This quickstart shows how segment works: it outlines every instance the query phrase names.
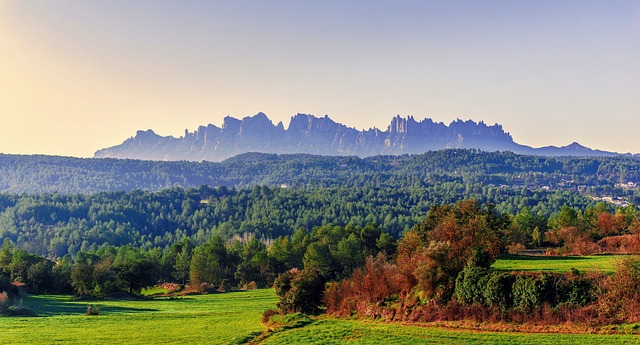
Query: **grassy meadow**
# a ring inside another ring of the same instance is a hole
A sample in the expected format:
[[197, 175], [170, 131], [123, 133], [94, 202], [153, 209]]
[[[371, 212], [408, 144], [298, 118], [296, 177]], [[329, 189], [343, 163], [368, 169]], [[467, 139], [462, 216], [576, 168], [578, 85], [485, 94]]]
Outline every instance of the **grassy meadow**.
[[[262, 311], [275, 307], [276, 297], [272, 289], [253, 291], [136, 301], [120, 301], [108, 300], [92, 302], [72, 300], [71, 296], [31, 296], [24, 299], [22, 304], [33, 309], [41, 317], [25, 318], [1, 318], [0, 344], [190, 344], [239, 344], [248, 342], [266, 330], [260, 321]], [[305, 319], [295, 327], [276, 332], [262, 338], [255, 344], [639, 344], [638, 335], [542, 334], [506, 332], [484, 332], [427, 326], [392, 324], [376, 321], [343, 320], [324, 317]], [[100, 314], [96, 316], [85, 315], [88, 304], [100, 304]], [[635, 327], [629, 326], [629, 330], [635, 331]]]
[[542, 271], [562, 273], [568, 271], [572, 268], [576, 268], [580, 271], [590, 271], [597, 270], [604, 273], [612, 273], [615, 269], [615, 265], [616, 261], [624, 257], [624, 255], [607, 255], [585, 256], [540, 256], [518, 255], [511, 255], [499, 259], [491, 266], [495, 269], [507, 271]]
[[[22, 305], [30, 308], [42, 317], [22, 318], [0, 318], [0, 344], [128, 344], [216, 344], [241, 343], [256, 336], [264, 330], [261, 320], [262, 311], [275, 307], [277, 299], [272, 289], [254, 291], [181, 297], [173, 299], [164, 298], [139, 301], [131, 300], [75, 301], [69, 296], [30, 296], [22, 300]], [[85, 316], [88, 304], [100, 304], [100, 313], [96, 316]]]
[[[185, 344], [239, 344], [249, 342], [265, 331], [265, 327], [261, 322], [262, 311], [275, 308], [277, 299], [272, 289], [144, 300], [120, 300], [78, 301], [69, 296], [46, 295], [25, 297], [22, 301], [12, 301], [36, 312], [39, 317], [25, 318], [1, 318], [0, 344]], [[334, 319], [322, 316], [315, 318], [307, 318], [293, 326], [257, 338], [255, 344], [640, 344], [640, 336], [631, 334], [606, 335], [602, 334], [559, 334], [504, 332], [489, 332], [429, 326], [392, 324], [376, 321]], [[496, 261], [494, 268], [502, 270], [516, 270], [564, 272], [570, 269], [612, 271], [618, 256], [556, 257], [534, 256], [510, 256]], [[88, 304], [100, 306], [99, 316], [86, 316]], [[640, 325], [622, 325], [620, 329], [636, 333]], [[161, 293], [163, 289], [147, 290], [146, 294]]]
[[[115, 301], [109, 300], [92, 302], [72, 300], [70, 296], [31, 296], [24, 299], [22, 304], [33, 309], [41, 317], [27, 318], [1, 318], [0, 344], [180, 344], [240, 344], [251, 340], [266, 329], [260, 322], [262, 311], [275, 307], [276, 297], [271, 289], [253, 291], [183, 297], [172, 299], [165, 298], [141, 301]], [[639, 344], [640, 340], [637, 335], [598, 335], [505, 333], [469, 331], [432, 327], [412, 326], [371, 321], [345, 320], [321, 317], [310, 319], [299, 327], [276, 332], [261, 340], [258, 344], [583, 344]], [[87, 304], [100, 304], [100, 314], [96, 316], [85, 316]]]
[[426, 326], [392, 324], [380, 322], [320, 318], [303, 327], [290, 329], [275, 333], [259, 343], [264, 345], [297, 344], [428, 344], [455, 344], [459, 345], [468, 344], [550, 344], [580, 344], [584, 345], [597, 344], [640, 344], [639, 335], [560, 334], [544, 333], [488, 332], [455, 329]]

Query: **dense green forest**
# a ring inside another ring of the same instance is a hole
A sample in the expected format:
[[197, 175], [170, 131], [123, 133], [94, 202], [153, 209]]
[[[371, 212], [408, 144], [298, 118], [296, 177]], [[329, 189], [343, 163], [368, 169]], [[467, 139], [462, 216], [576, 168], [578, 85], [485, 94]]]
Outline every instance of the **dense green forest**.
[[636, 204], [640, 199], [640, 193], [618, 187], [619, 183], [640, 183], [640, 160], [625, 156], [597, 158], [546, 157], [519, 155], [508, 152], [489, 152], [456, 149], [430, 152], [419, 155], [356, 157], [330, 157], [307, 155], [282, 155], [251, 153], [231, 158], [221, 163], [203, 162], [167, 162], [111, 159], [88, 159], [48, 156], [0, 155], [0, 193], [93, 193], [103, 191], [132, 191], [137, 189], [154, 191], [175, 187], [190, 188], [202, 185], [234, 187], [238, 188], [255, 185], [301, 187], [334, 187], [411, 188], [427, 187], [448, 182], [471, 186], [500, 186], [508, 188], [536, 190], [543, 188], [572, 190], [598, 196], [622, 196]]
[[495, 204], [498, 211], [513, 216], [525, 211], [535, 217], [539, 232], [547, 231], [548, 218], [567, 206], [583, 211], [596, 203], [594, 196], [618, 196], [631, 203], [640, 202], [640, 190], [627, 185], [640, 180], [640, 161], [624, 157], [594, 158], [553, 158], [517, 155], [506, 152], [487, 153], [475, 150], [444, 150], [417, 155], [381, 156], [365, 158], [300, 155], [243, 154], [220, 163], [169, 162], [105, 159], [86, 159], [45, 156], [0, 155], [0, 228], [0, 238], [6, 238], [31, 253], [53, 258], [110, 245], [129, 245], [145, 249], [158, 248], [165, 249], [185, 237], [199, 244], [216, 234], [226, 239], [249, 233], [266, 241], [304, 229], [309, 232], [315, 227], [328, 224], [362, 226], [375, 223], [396, 239], [422, 219], [433, 204], [447, 204], [466, 199]]
[[408, 188], [343, 187], [291, 188], [257, 186], [239, 189], [223, 187], [212, 188], [205, 186], [190, 189], [172, 188], [161, 191], [105, 192], [93, 194], [50, 194], [0, 195], [0, 238], [7, 238], [29, 252], [52, 258], [89, 250], [95, 250], [104, 245], [122, 246], [127, 244], [145, 249], [158, 248], [165, 249], [183, 238], [188, 238], [196, 243], [202, 243], [213, 235], [218, 235], [226, 239], [239, 235], [250, 234], [264, 240], [293, 234], [298, 228], [309, 232], [315, 227], [328, 224], [364, 226], [369, 223], [376, 224], [396, 238], [423, 218], [431, 205], [451, 203], [461, 199], [473, 198], [479, 201], [496, 204], [497, 209], [508, 214], [515, 215], [525, 208], [540, 225], [540, 231], [546, 230], [546, 219], [566, 205], [584, 209], [595, 202], [575, 192], [561, 190], [553, 191], [540, 190], [534, 191], [464, 184], [460, 182], [438, 182], [427, 186]]

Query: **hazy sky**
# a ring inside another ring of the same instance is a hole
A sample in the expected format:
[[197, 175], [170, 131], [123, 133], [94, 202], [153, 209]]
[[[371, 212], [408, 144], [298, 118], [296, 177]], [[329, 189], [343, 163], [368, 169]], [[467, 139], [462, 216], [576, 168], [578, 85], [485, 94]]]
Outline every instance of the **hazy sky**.
[[386, 129], [393, 115], [428, 117], [447, 123], [457, 118], [502, 124], [519, 143], [535, 146], [567, 144], [575, 140], [589, 147], [622, 152], [640, 152], [640, 1], [533, 1], [347, 1], [205, 1], [159, 0], [137, 1], [0, 0], [0, 152], [90, 156], [98, 149], [118, 144], [139, 129], [154, 129], [159, 135], [178, 135], [210, 123], [220, 126], [226, 114], [239, 118], [263, 111], [275, 122], [287, 122], [296, 112], [325, 116], [359, 129], [374, 127]]

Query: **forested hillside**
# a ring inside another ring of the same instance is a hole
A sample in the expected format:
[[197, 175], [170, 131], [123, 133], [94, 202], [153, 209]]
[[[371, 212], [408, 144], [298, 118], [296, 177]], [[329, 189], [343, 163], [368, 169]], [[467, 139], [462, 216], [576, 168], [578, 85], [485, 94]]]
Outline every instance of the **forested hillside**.
[[544, 227], [548, 215], [560, 210], [563, 205], [570, 205], [582, 209], [595, 202], [574, 192], [564, 191], [525, 191], [495, 187], [469, 186], [453, 181], [412, 188], [338, 187], [307, 188], [255, 187], [240, 189], [223, 187], [213, 188], [203, 186], [195, 189], [172, 188], [157, 192], [137, 191], [129, 192], [104, 192], [90, 195], [76, 194], [0, 195], [0, 238], [9, 238], [19, 247], [40, 255], [58, 257], [81, 250], [96, 250], [99, 246], [108, 244], [117, 246], [127, 244], [148, 249], [156, 247], [165, 248], [184, 237], [189, 237], [197, 244], [215, 235], [226, 238], [249, 233], [263, 239], [270, 239], [291, 234], [301, 228], [310, 231], [317, 226], [328, 224], [345, 225], [350, 223], [361, 226], [373, 222], [396, 238], [422, 219], [431, 205], [454, 202], [466, 198], [495, 203], [500, 210], [513, 215], [526, 206]]
[[566, 157], [552, 158], [522, 155], [505, 152], [486, 152], [459, 149], [428, 152], [420, 155], [380, 156], [366, 158], [299, 155], [242, 154], [220, 163], [204, 162], [170, 162], [106, 159], [86, 159], [50, 156], [38, 156], [0, 155], [0, 193], [37, 193], [48, 192], [71, 193], [93, 193], [103, 191], [130, 191], [138, 189], [154, 191], [175, 187], [190, 188], [202, 185], [236, 187], [256, 185], [299, 187], [342, 187], [405, 188], [428, 187], [448, 182], [476, 188], [498, 186], [509, 188], [580, 190], [590, 195], [621, 196], [636, 204], [640, 199], [640, 194], [629, 188], [620, 188], [619, 184], [640, 183], [640, 160], [629, 157], [574, 158]]
[[452, 203], [459, 200], [472, 198], [482, 203], [493, 203], [500, 212], [514, 216], [525, 209], [535, 217], [540, 231], [546, 231], [547, 218], [566, 205], [581, 210], [596, 203], [594, 196], [606, 196], [621, 203], [639, 203], [640, 193], [634, 184], [640, 180], [640, 161], [630, 158], [550, 158], [468, 150], [444, 150], [417, 155], [381, 156], [366, 158], [292, 155], [243, 154], [220, 163], [162, 162], [108, 159], [85, 159], [45, 156], [0, 155], [0, 227], [0, 238], [9, 238], [19, 247], [40, 255], [56, 257], [92, 249], [108, 244], [117, 246], [127, 244], [148, 249], [156, 247], [166, 248], [186, 236], [198, 244], [216, 234], [226, 238], [249, 233], [266, 240], [288, 235], [301, 228], [307, 230], [326, 224], [363, 226], [373, 222], [396, 238], [422, 219], [431, 205]]

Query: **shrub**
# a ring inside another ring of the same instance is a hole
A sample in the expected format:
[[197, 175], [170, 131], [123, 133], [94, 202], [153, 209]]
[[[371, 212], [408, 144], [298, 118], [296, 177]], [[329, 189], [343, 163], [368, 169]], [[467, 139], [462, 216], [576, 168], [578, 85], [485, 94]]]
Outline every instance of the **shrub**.
[[507, 252], [510, 254], [518, 254], [524, 251], [526, 248], [523, 244], [519, 243], [513, 243], [507, 246]]
[[512, 289], [515, 278], [511, 273], [495, 271], [489, 269], [472, 266], [467, 266], [458, 276], [456, 281], [455, 294], [458, 302], [463, 304], [470, 305], [493, 307], [503, 310], [510, 308], [513, 304]]
[[590, 278], [583, 275], [575, 269], [570, 270], [572, 271], [566, 273], [564, 277], [565, 278], [562, 285], [558, 284], [558, 289], [563, 296], [562, 302], [565, 302], [577, 306], [584, 306], [596, 300], [594, 282], [597, 277]]
[[490, 270], [483, 268], [469, 265], [458, 274], [455, 285], [455, 290], [454, 294], [458, 301], [464, 304], [475, 304], [479, 305], [484, 303], [484, 288], [488, 279]]
[[417, 253], [413, 258], [416, 262], [416, 268], [412, 273], [417, 281], [416, 288], [422, 298], [434, 299], [442, 303], [446, 303], [453, 296], [455, 285], [455, 281], [459, 272], [465, 267], [458, 268], [454, 261], [450, 260], [451, 255], [453, 255], [452, 246], [447, 242], [431, 242], [428, 247], [424, 247], [418, 248]]
[[636, 253], [640, 252], [640, 240], [637, 234], [631, 234], [627, 235], [614, 236], [606, 237], [597, 242], [598, 250], [602, 253]]
[[320, 311], [322, 304], [325, 285], [325, 279], [314, 267], [299, 271], [290, 271], [277, 278], [274, 286], [276, 294], [281, 298], [277, 305], [279, 309], [284, 313], [303, 312], [303, 313], [314, 314]]
[[517, 275], [512, 287], [513, 299], [513, 304], [515, 308], [518, 308], [524, 311], [530, 311], [537, 307], [541, 306], [544, 300], [546, 289], [547, 281], [545, 276], [529, 275]]
[[0, 314], [6, 314], [9, 306], [9, 299], [8, 295], [4, 290], [1, 294], [0, 292]]
[[86, 315], [90, 316], [94, 316], [99, 315], [101, 310], [101, 306], [97, 304], [89, 304], [87, 307]]
[[294, 269], [288, 271], [280, 275], [275, 279], [274, 284], [274, 289], [277, 296], [283, 297], [291, 288], [291, 281], [295, 274], [297, 274], [298, 270], [294, 268]]
[[492, 271], [491, 273], [485, 281], [485, 286], [483, 293], [484, 303], [489, 306], [494, 306], [500, 309], [505, 310], [509, 308], [513, 305], [513, 300], [512, 291], [515, 278], [511, 273]]
[[423, 222], [415, 226], [398, 244], [398, 257], [397, 262], [402, 271], [415, 267], [409, 271], [417, 281], [416, 288], [423, 298], [432, 298], [443, 304], [449, 301], [455, 291], [455, 282], [459, 273], [472, 261], [471, 265], [488, 268], [505, 246], [499, 234], [510, 226], [510, 221], [507, 217], [500, 215], [492, 205], [482, 206], [474, 200], [465, 200], [452, 205], [432, 206]]
[[325, 293], [325, 301], [327, 309], [327, 313], [342, 317], [351, 316], [353, 312], [376, 317], [378, 315], [371, 315], [373, 311], [370, 307], [373, 305], [378, 307], [397, 302], [400, 298], [399, 296], [407, 293], [411, 286], [406, 280], [406, 276], [398, 270], [398, 265], [389, 264], [386, 260], [386, 255], [381, 253], [374, 258], [370, 257], [366, 259], [365, 267], [357, 269], [353, 272], [352, 277], [339, 282], [330, 283]]
[[600, 295], [597, 302], [599, 314], [610, 322], [624, 322], [622, 321], [635, 322], [640, 321], [640, 313], [637, 308], [640, 307], [640, 258], [636, 256], [630, 256], [618, 262], [615, 273], [602, 282], [599, 287], [600, 291]]

